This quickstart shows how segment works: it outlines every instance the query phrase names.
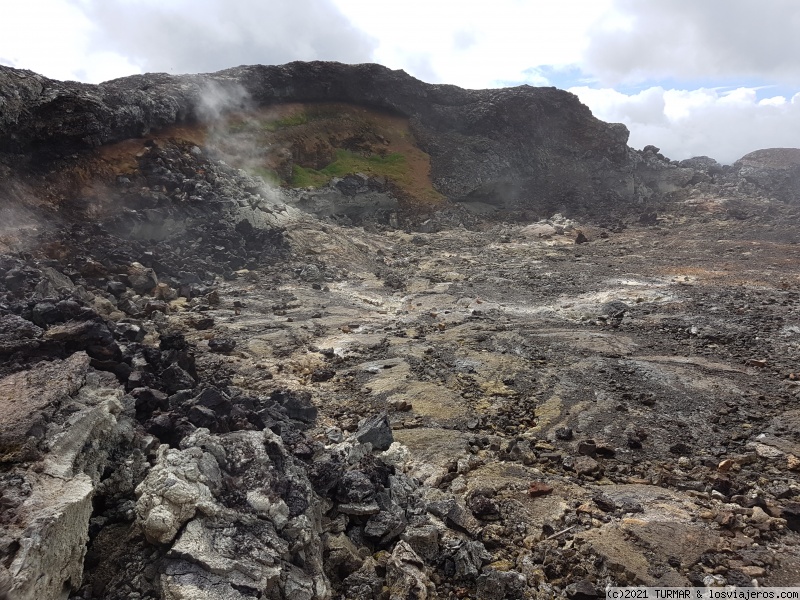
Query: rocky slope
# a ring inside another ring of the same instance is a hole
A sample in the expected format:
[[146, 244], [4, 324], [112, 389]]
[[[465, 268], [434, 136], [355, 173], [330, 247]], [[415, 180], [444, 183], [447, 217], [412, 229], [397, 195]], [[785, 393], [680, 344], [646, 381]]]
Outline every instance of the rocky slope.
[[[243, 67], [207, 76], [145, 75], [94, 86], [50, 81], [31, 73], [0, 67], [0, 479], [0, 596], [11, 598], [593, 598], [608, 585], [797, 585], [800, 581], [800, 453], [796, 410], [798, 345], [797, 150], [755, 152], [729, 167], [704, 157], [674, 163], [653, 148], [627, 149], [625, 128], [598, 122], [572, 95], [551, 89], [471, 91], [425, 84], [375, 65], [293, 64], [282, 67]], [[574, 218], [551, 214], [563, 206]]]
[[561, 205], [575, 211], [637, 200], [635, 177], [631, 167], [625, 126], [601, 123], [571, 94], [552, 88], [523, 87], [499, 90], [463, 90], [453, 86], [425, 84], [403, 73], [374, 65], [344, 65], [333, 63], [293, 63], [279, 67], [267, 66], [239, 67], [210, 75], [175, 77], [161, 74], [130, 77], [94, 86], [48, 80], [35, 74], [3, 67], [0, 71], [0, 96], [3, 100], [0, 128], [1, 150], [17, 158], [20, 163], [41, 161], [136, 136], [173, 124], [206, 119], [231, 110], [290, 102], [345, 102], [386, 110], [409, 118], [418, 143], [431, 157], [431, 177], [437, 190], [451, 199], [471, 199], [549, 211]]

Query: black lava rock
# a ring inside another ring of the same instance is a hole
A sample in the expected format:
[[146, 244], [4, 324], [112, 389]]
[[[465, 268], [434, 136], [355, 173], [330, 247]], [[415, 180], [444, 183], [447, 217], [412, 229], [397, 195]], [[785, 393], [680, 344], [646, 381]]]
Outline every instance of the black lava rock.
[[387, 450], [394, 441], [392, 431], [386, 414], [382, 413], [369, 418], [358, 430], [355, 435], [356, 439], [362, 443], [371, 443], [373, 448], [377, 450]]

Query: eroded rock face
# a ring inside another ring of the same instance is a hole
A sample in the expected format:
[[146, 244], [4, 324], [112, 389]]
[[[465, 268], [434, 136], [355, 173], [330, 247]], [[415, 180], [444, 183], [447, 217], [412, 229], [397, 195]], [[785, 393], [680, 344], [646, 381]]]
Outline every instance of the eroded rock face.
[[47, 423], [57, 410], [79, 390], [84, 383], [89, 363], [89, 357], [82, 352], [73, 355], [63, 363], [45, 364], [40, 368], [11, 375], [0, 380], [0, 399], [3, 403], [2, 418], [2, 449], [3, 463], [10, 464], [35, 460], [41, 456], [40, 445], [46, 434]]
[[[12, 165], [22, 153], [34, 151], [48, 158], [143, 134], [168, 125], [210, 117], [229, 110], [289, 102], [345, 102], [384, 109], [410, 117], [420, 146], [431, 156], [433, 184], [441, 193], [452, 198], [553, 212], [563, 206], [568, 210], [591, 210], [593, 206], [633, 201], [633, 181], [629, 163], [626, 127], [600, 122], [573, 94], [552, 88], [523, 87], [495, 90], [464, 90], [454, 86], [425, 84], [401, 72], [374, 65], [347, 65], [321, 62], [293, 63], [282, 66], [240, 67], [205, 76], [140, 75], [112, 81], [96, 86], [50, 80], [30, 72], [1, 67], [0, 84], [4, 101], [0, 131], [7, 159]], [[207, 98], [220, 100], [212, 114]]]
[[80, 351], [64, 361], [42, 363], [30, 370], [5, 377], [0, 382], [0, 400], [4, 407], [4, 461], [3, 486], [1, 496], [3, 533], [0, 539], [3, 565], [0, 580], [4, 582], [6, 597], [11, 599], [58, 598], [81, 585], [90, 518], [93, 512], [92, 497], [105, 468], [111, 463], [113, 455], [129, 442], [134, 433], [117, 381], [90, 369], [88, 356]]
[[435, 587], [423, 571], [424, 563], [409, 545], [405, 542], [400, 542], [396, 546], [387, 564], [387, 584], [389, 588], [389, 600], [399, 600], [403, 598], [418, 598], [422, 600], [427, 600], [435, 597]]
[[[436, 525], [425, 511], [418, 484], [385, 462], [382, 456], [371, 454], [372, 444], [354, 438], [316, 450], [313, 465], [298, 459], [285, 444], [301, 435], [288, 429], [279, 436], [269, 430], [236, 432], [214, 435], [201, 427], [182, 440], [179, 449], [160, 447], [153, 466], [136, 489], [136, 530], [141, 531], [148, 542], [168, 549], [159, 562], [157, 587], [164, 598], [214, 597], [244, 598], [251, 594], [270, 594], [279, 589], [285, 598], [333, 598], [335, 589], [350, 589], [357, 596], [388, 585], [391, 598], [437, 597], [428, 573], [453, 565], [456, 580], [474, 583], [483, 564], [491, 558], [482, 543], [442, 524]], [[361, 575], [371, 568], [366, 558], [377, 548], [394, 548], [382, 575], [372, 571], [372, 583], [365, 583]], [[452, 558], [443, 562], [436, 549], [441, 530], [447, 538]], [[447, 495], [445, 501], [457, 505], [456, 500]], [[463, 519], [455, 517], [454, 524], [463, 523]], [[415, 545], [425, 558], [416, 554]], [[469, 536], [477, 536], [477, 527]]]
[[[678, 163], [668, 160], [652, 145], [638, 152], [626, 147], [628, 134], [624, 125], [601, 123], [572, 94], [553, 88], [522, 87], [493, 90], [464, 90], [454, 86], [425, 84], [400, 71], [392, 71], [379, 66], [297, 62], [281, 66], [238, 67], [213, 74], [192, 76], [140, 75], [94, 85], [55, 81], [27, 71], [0, 67], [0, 88], [3, 98], [0, 159], [7, 172], [29, 169], [28, 155], [34, 154], [41, 170], [45, 164], [64, 162], [102, 145], [144, 135], [177, 124], [210, 123], [223, 114], [290, 103], [342, 103], [387, 111], [407, 117], [416, 143], [430, 158], [430, 179], [438, 193], [478, 214], [495, 213], [515, 219], [540, 218], [558, 212], [606, 220], [649, 213], [700, 184], [738, 194], [747, 185], [784, 201], [797, 197], [798, 183], [789, 149], [762, 150], [742, 158], [731, 170], [701, 156]], [[365, 205], [385, 214], [388, 223], [394, 210], [408, 208], [381, 180], [352, 172], [319, 190], [298, 192], [292, 203], [318, 215], [362, 221]], [[162, 162], [147, 173], [148, 183], [160, 189], [140, 199], [141, 208], [153, 211], [165, 193], [183, 192], [186, 197], [200, 197], [215, 183], [211, 177], [189, 182], [185, 171], [176, 175]], [[187, 224], [154, 218], [135, 224], [142, 236], [154, 237]], [[137, 184], [126, 173], [118, 175], [117, 184], [135, 193]], [[25, 197], [15, 183], [3, 195]], [[24, 200], [21, 207], [9, 211], [15, 220], [23, 218]], [[134, 288], [156, 282], [137, 280]], [[281, 152], [292, 154], [291, 146]], [[251, 191], [259, 186], [245, 185]]]

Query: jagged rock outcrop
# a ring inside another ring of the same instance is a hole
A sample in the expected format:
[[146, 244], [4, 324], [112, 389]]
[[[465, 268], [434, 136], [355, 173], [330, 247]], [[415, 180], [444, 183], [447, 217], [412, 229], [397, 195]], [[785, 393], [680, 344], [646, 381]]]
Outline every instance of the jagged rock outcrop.
[[123, 393], [116, 379], [99, 374], [89, 367], [89, 356], [79, 351], [63, 361], [42, 363], [30, 370], [0, 378], [0, 394], [3, 472], [0, 499], [3, 511], [0, 516], [3, 532], [0, 536], [0, 595], [11, 600], [34, 598], [56, 598], [81, 585], [90, 518], [93, 512], [92, 497], [104, 471], [114, 456], [133, 439], [132, 419], [122, 399]]
[[330, 596], [328, 581], [323, 572], [320, 515], [303, 469], [295, 465], [279, 436], [268, 430], [239, 432], [216, 436], [203, 429], [199, 429], [183, 441], [180, 450], [163, 447], [153, 468], [136, 490], [138, 523], [149, 541], [171, 546], [161, 568], [160, 584], [165, 598], [251, 598], [244, 590], [265, 594], [281, 588], [287, 598], [325, 598]]

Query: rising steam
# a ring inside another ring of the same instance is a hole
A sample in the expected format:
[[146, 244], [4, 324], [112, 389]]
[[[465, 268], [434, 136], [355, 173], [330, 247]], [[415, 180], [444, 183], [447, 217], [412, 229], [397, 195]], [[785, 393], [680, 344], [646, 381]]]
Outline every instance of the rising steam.
[[[261, 126], [259, 120], [253, 116], [258, 107], [246, 89], [239, 84], [225, 84], [212, 80], [202, 89], [197, 111], [198, 118], [208, 126], [206, 148], [210, 156], [243, 170], [261, 183], [260, 190], [262, 196], [269, 201], [282, 202], [281, 191], [263, 177], [269, 148], [255, 133]], [[265, 115], [262, 110], [258, 117], [263, 120]]]
[[212, 123], [218, 122], [223, 116], [234, 111], [245, 111], [254, 109], [254, 104], [247, 90], [241, 84], [233, 83], [224, 85], [216, 81], [209, 81], [202, 89], [197, 111], [197, 115], [201, 121]]

